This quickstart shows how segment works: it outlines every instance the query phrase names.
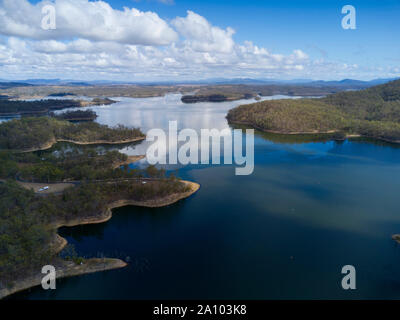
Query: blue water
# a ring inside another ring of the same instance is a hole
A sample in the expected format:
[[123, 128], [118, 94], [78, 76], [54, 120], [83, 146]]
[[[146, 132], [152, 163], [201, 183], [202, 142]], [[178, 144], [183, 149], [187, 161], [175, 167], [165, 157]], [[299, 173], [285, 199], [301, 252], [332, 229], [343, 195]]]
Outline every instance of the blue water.
[[[391, 238], [391, 234], [400, 233], [400, 148], [395, 145], [362, 140], [345, 141], [341, 143], [257, 133], [255, 140], [255, 172], [248, 176], [234, 176], [234, 165], [185, 166], [178, 169], [180, 177], [200, 183], [202, 188], [193, 196], [168, 207], [155, 209], [132, 207], [116, 209], [111, 220], [103, 224], [61, 229], [61, 235], [74, 244], [79, 254], [87, 257], [100, 256], [116, 257], [128, 260], [128, 268], [58, 280], [56, 290], [48, 291], [37, 288], [18, 294], [17, 298], [40, 299], [253, 299], [321, 299], [400, 298], [400, 247]], [[141, 127], [145, 131], [154, 127], [167, 128], [168, 120], [178, 120], [179, 128], [229, 128], [225, 118], [227, 110], [242, 102], [185, 104], [180, 103], [178, 94], [164, 98], [124, 99], [118, 104], [93, 108], [99, 115], [98, 122], [113, 125], [120, 123]], [[356, 290], [342, 290], [341, 285], [341, 267], [352, 264], [356, 269]], [[144, 143], [120, 148], [130, 155], [144, 153], [148, 144]]]

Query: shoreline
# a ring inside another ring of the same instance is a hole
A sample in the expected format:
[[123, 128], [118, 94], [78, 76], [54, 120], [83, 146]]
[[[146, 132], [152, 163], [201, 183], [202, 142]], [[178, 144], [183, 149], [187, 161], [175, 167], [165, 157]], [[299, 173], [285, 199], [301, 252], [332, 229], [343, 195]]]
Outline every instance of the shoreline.
[[155, 208], [167, 206], [189, 197], [195, 193], [200, 189], [200, 185], [194, 182], [183, 180], [179, 180], [192, 188], [191, 190], [183, 193], [177, 193], [161, 198], [141, 201], [125, 199], [118, 200], [113, 202], [109, 203], [100, 215], [95, 217], [89, 217], [79, 218], [67, 221], [62, 221], [56, 222], [50, 226], [51, 228], [58, 229], [62, 227], [72, 227], [80, 225], [95, 224], [103, 223], [109, 221], [112, 217], [112, 210], [116, 208], [127, 206], [137, 206], [142, 207]]
[[39, 147], [35, 148], [20, 150], [22, 149], [13, 149], [15, 150], [10, 149], [9, 151], [17, 153], [24, 153], [40, 151], [48, 150], [49, 149], [59, 142], [65, 142], [72, 143], [78, 145], [88, 145], [107, 144], [112, 145], [125, 144], [144, 140], [147, 138], [144, 136], [142, 137], [136, 137], [131, 139], [114, 141], [102, 140], [98, 140], [89, 142], [85, 142], [77, 141], [66, 139], [55, 139], [50, 141]]
[[[37, 116], [49, 113], [53, 111], [57, 111], [65, 109], [80, 108], [92, 107], [96, 106], [109, 105], [119, 102], [108, 98], [104, 99], [99, 97], [95, 97], [91, 99], [101, 99], [97, 101], [76, 100], [74, 99], [64, 99], [67, 100], [71, 100], [79, 103], [81, 106], [69, 106], [52, 109], [47, 109], [32, 111], [33, 110], [26, 111], [6, 112], [0, 113], [0, 117], [15, 117], [27, 115]], [[37, 97], [34, 96], [21, 99], [15, 99], [15, 101], [26, 101], [30, 99], [34, 99], [39, 100], [48, 98], [50, 96], [43, 96]], [[53, 98], [57, 98], [55, 95]], [[51, 100], [51, 96], [50, 98], [47, 100]]]
[[392, 236], [392, 240], [396, 241], [399, 245], [400, 243], [400, 234], [393, 234]]
[[113, 164], [112, 168], [115, 169], [116, 169], [122, 166], [128, 165], [135, 162], [139, 161], [147, 157], [144, 155], [131, 155], [133, 156], [128, 156], [127, 160], [118, 162], [114, 164]]
[[[262, 132], [277, 134], [286, 135], [304, 135], [333, 134], [341, 131], [339, 130], [320, 131], [304, 132], [288, 132], [264, 129], [253, 124], [248, 122], [236, 121], [228, 120], [228, 123], [231, 124], [242, 125], [251, 127]], [[347, 134], [345, 138], [343, 140], [350, 138], [359, 138], [361, 137], [373, 139], [382, 141], [395, 144], [400, 144], [400, 140], [392, 140], [383, 138], [361, 135], [363, 134]]]
[[[115, 201], [108, 204], [104, 209], [102, 214], [96, 217], [85, 217], [67, 221], [59, 221], [49, 225], [49, 229], [56, 229], [56, 235], [54, 240], [51, 244], [53, 252], [58, 253], [68, 244], [67, 240], [58, 234], [59, 227], [71, 227], [80, 225], [104, 223], [112, 218], [112, 210], [116, 208], [127, 206], [138, 206], [154, 208], [167, 206], [189, 197], [195, 193], [200, 189], [200, 185], [194, 182], [182, 180], [180, 181], [191, 187], [191, 190], [186, 192], [172, 194], [162, 198], [149, 200], [140, 201], [125, 199]], [[120, 259], [104, 258], [92, 258], [85, 260], [83, 264], [78, 265], [71, 261], [64, 261], [61, 266], [56, 267], [57, 279], [62, 278], [75, 276], [102, 271], [117, 269], [125, 267], [129, 264]], [[16, 281], [12, 288], [8, 288], [0, 289], [0, 299], [18, 292], [40, 285], [44, 275], [40, 274]]]
[[[56, 275], [57, 279], [76, 276], [81, 275], [98, 272], [122, 268], [128, 265], [122, 260], [118, 259], [106, 258], [92, 258], [86, 260], [80, 265], [75, 264], [73, 261], [64, 261], [59, 265], [56, 266]], [[45, 275], [40, 273], [40, 274], [29, 277], [18, 281], [14, 284], [12, 288], [5, 288], [0, 290], [0, 300], [15, 293], [29, 289], [40, 285], [42, 280]]]

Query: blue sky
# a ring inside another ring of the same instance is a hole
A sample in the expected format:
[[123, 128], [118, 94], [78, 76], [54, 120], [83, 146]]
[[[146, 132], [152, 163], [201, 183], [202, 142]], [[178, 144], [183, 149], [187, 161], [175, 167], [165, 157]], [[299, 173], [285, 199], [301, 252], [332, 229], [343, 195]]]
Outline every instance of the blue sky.
[[[149, 50], [137, 39], [137, 34], [124, 35], [124, 40], [116, 41], [124, 46], [124, 52], [136, 45], [142, 56], [149, 64], [147, 70], [143, 68], [143, 61], [132, 60], [132, 71], [130, 77], [137, 79], [188, 79], [191, 74], [200, 77], [212, 77], [227, 73], [227, 77], [277, 78], [288, 79], [292, 78], [337, 79], [349, 77], [363, 79], [370, 79], [380, 77], [393, 77], [400, 73], [400, 45], [396, 38], [400, 25], [400, 1], [390, 0], [375, 1], [361, 0], [338, 1], [328, 0], [292, 0], [282, 1], [193, 0], [105, 0], [117, 13], [125, 7], [137, 9], [141, 12], [152, 12], [176, 34], [175, 38], [170, 34], [171, 38], [167, 44], [161, 44], [151, 37], [150, 44], [162, 54], [151, 53], [153, 65], [143, 57]], [[46, 55], [47, 59], [70, 62], [73, 57], [69, 45], [62, 60], [59, 46], [79, 39], [84, 39], [94, 44], [111, 39], [83, 33], [74, 34], [60, 31], [54, 39], [41, 35], [28, 35], [19, 30], [12, 30], [7, 26], [2, 27], [0, 21], [0, 32], [3, 44], [7, 47], [11, 37], [15, 47], [22, 44], [15, 44], [16, 40], [25, 41], [25, 46]], [[92, 55], [89, 59], [97, 59], [99, 67], [96, 71], [94, 66], [88, 67], [88, 75], [95, 78], [108, 77], [125, 79], [126, 75], [117, 72], [118, 61], [107, 69], [101, 57]], [[341, 25], [342, 18], [341, 7], [350, 4], [356, 8], [357, 30], [344, 30]], [[196, 32], [195, 25], [199, 22], [207, 25], [211, 33], [202, 40]], [[57, 49], [37, 51], [37, 47], [43, 48], [45, 41], [59, 41]], [[71, 68], [66, 73], [73, 78], [79, 76], [79, 64], [75, 73]], [[43, 66], [37, 66], [43, 76], [52, 76], [50, 69], [45, 71]], [[104, 59], [112, 60], [112, 53], [107, 51], [103, 42]], [[165, 61], [156, 73], [156, 56]], [[62, 21], [67, 30], [77, 30], [73, 26], [67, 25], [62, 16], [58, 21]], [[45, 2], [38, 1], [29, 1], [35, 7], [41, 7]], [[218, 50], [218, 41], [225, 41], [226, 49]], [[243, 48], [249, 41], [254, 46], [244, 53]], [[190, 58], [199, 64], [192, 69], [189, 65]], [[25, 68], [26, 77], [36, 71]], [[262, 59], [258, 53], [261, 49], [267, 52]], [[15, 20], [22, 24], [22, 17], [16, 15]], [[178, 17], [188, 20], [176, 24]], [[25, 72], [21, 69], [16, 77], [23, 76]], [[256, 69], [257, 62], [266, 68]], [[88, 0], [64, 0], [71, 2], [78, 1], [88, 2]], [[0, 78], [4, 77], [1, 67], [0, 59]], [[8, 71], [2, 70], [9, 73], [13, 69], [8, 66]], [[193, 50], [193, 54], [189, 57], [189, 50]], [[144, 45], [148, 48], [148, 42], [144, 41]], [[178, 54], [176, 47], [182, 48]], [[131, 61], [126, 56], [125, 63]], [[194, 14], [189, 18], [188, 11]], [[182, 63], [187, 58], [187, 65]], [[228, 28], [234, 29], [231, 34]], [[4, 6], [8, 10], [4, 2], [0, 7]], [[35, 23], [30, 20], [26, 24]], [[23, 2], [28, 0], [17, 0]]]
[[[347, 1], [327, 0], [248, 0], [244, 1], [234, 0], [175, 0], [173, 5], [166, 5], [161, 2], [153, 1], [117, 1], [112, 2], [115, 7], [129, 6], [134, 2], [135, 6], [143, 10], [156, 10], [163, 17], [171, 19], [178, 15], [183, 16], [188, 9], [206, 17], [211, 23], [224, 27], [231, 27], [236, 30], [235, 39], [240, 42], [247, 40], [277, 52], [290, 53], [294, 47], [301, 49], [316, 58], [326, 55], [331, 58], [349, 63], [390, 64], [396, 63], [400, 66], [400, 42], [395, 40], [396, 35], [400, 30], [400, 1], [396, 0], [351, 0]], [[356, 8], [357, 30], [344, 30], [341, 26], [341, 8], [348, 4], [352, 5]]]

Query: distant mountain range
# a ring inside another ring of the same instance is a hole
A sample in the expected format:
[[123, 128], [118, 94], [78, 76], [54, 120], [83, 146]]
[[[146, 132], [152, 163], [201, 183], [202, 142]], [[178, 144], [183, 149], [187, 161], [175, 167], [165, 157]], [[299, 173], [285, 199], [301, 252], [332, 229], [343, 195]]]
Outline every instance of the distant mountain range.
[[395, 80], [400, 79], [400, 78], [380, 78], [367, 81], [351, 79], [336, 80], [328, 81], [322, 80], [300, 79], [285, 80], [273, 79], [262, 79], [242, 78], [230, 79], [218, 78], [213, 79], [209, 79], [192, 82], [188, 81], [187, 83], [219, 84], [245, 84], [284, 85], [297, 85], [310, 86], [321, 87], [328, 86], [341, 87], [345, 86], [360, 87], [367, 87], [385, 83]]
[[11, 81], [0, 79], [0, 88], [4, 88], [18, 86], [47, 85], [73, 85], [80, 86], [101, 85], [124, 84], [149, 85], [182, 85], [197, 84], [220, 85], [224, 84], [237, 85], [243, 84], [244, 85], [295, 85], [319, 87], [346, 87], [360, 89], [389, 82], [400, 78], [379, 78], [368, 81], [349, 79], [327, 81], [323, 80], [301, 79], [284, 80], [274, 79], [235, 78], [231, 79], [225, 78], [212, 78], [208, 79], [191, 81], [190, 80], [180, 81], [145, 81], [139, 82], [120, 81], [104, 80], [86, 81], [72, 80], [50, 79], [38, 79], [16, 80]]

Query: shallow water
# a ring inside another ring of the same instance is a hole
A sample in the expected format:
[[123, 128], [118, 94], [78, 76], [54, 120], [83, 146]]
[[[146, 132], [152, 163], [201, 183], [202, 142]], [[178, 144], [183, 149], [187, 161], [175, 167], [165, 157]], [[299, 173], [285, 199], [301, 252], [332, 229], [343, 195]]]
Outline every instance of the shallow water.
[[[74, 244], [79, 254], [89, 257], [102, 255], [129, 260], [127, 268], [60, 280], [57, 284], [57, 290], [47, 292], [38, 287], [19, 294], [15, 298], [42, 299], [182, 299], [199, 298], [232, 299], [315, 299], [400, 298], [400, 248], [391, 238], [392, 233], [400, 233], [399, 191], [400, 187], [400, 150], [399, 146], [359, 139], [340, 143], [330, 141], [318, 142], [308, 137], [294, 137], [257, 133], [255, 139], [255, 170], [251, 176], [234, 176], [234, 165], [193, 165], [179, 168], [179, 176], [200, 183], [202, 187], [194, 196], [167, 207], [155, 209], [131, 207], [116, 209], [111, 220], [103, 224], [61, 229], [61, 234]], [[110, 106], [92, 107], [98, 114], [98, 122], [110, 125], [122, 124], [139, 127], [146, 131], [153, 128], [168, 128], [168, 120], [177, 120], [179, 129], [186, 128], [230, 128], [225, 119], [227, 110], [246, 101], [215, 103], [181, 104], [179, 95], [169, 95], [162, 98], [130, 99], [121, 97], [121, 102]], [[355, 266], [357, 273], [357, 289], [345, 291], [341, 287], [341, 267], [349, 264]], [[148, 145], [147, 141], [143, 143], [120, 147], [126, 154], [144, 154]]]

